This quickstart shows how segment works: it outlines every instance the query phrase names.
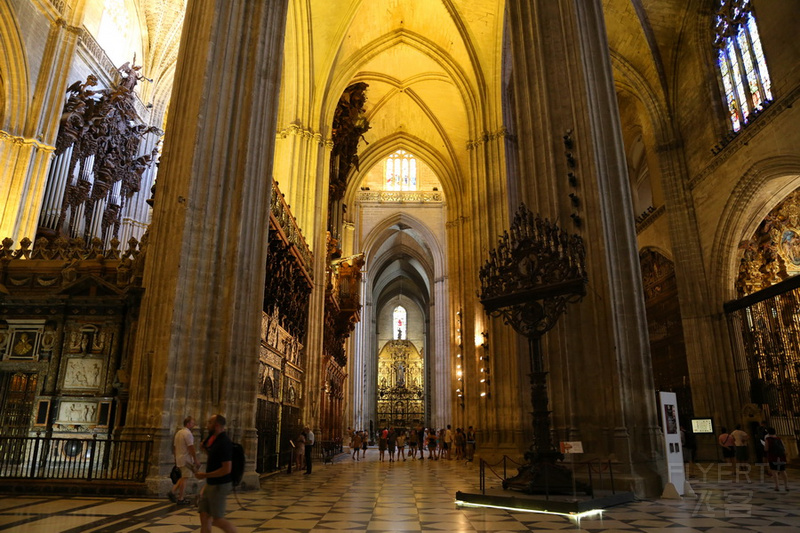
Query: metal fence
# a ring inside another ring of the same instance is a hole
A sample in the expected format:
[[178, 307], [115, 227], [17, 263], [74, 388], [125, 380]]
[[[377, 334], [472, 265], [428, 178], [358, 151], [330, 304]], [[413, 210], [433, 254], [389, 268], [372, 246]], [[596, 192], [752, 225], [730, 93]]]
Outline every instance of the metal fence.
[[769, 425], [776, 428], [778, 435], [796, 437], [800, 431], [800, 276], [796, 276], [738, 300], [726, 303], [724, 307], [728, 321], [734, 357], [734, 363], [742, 404], [752, 403], [757, 405], [764, 411]]
[[[588, 496], [594, 497], [595, 486], [609, 491], [615, 495], [618, 489], [615, 485], [613, 468], [614, 464], [610, 461], [590, 460], [588, 461], [578, 461], [560, 462], [559, 465], [572, 471], [575, 479], [584, 476], [589, 488]], [[481, 458], [479, 465], [479, 489], [484, 496], [487, 488], [487, 471], [491, 480], [498, 480], [503, 482], [517, 474], [517, 469], [525, 464], [515, 460], [507, 455], [503, 455], [502, 459], [495, 463], [489, 463]], [[545, 490], [544, 494], [547, 499], [551, 494], [550, 490]], [[576, 488], [573, 496], [582, 491]], [[560, 494], [554, 490], [552, 494]], [[513, 473], [509, 474], [512, 469]]]
[[149, 459], [153, 443], [149, 441], [134, 440], [86, 438], [68, 437], [16, 437], [0, 436], [0, 478], [33, 479], [98, 480], [144, 482], [147, 474]]

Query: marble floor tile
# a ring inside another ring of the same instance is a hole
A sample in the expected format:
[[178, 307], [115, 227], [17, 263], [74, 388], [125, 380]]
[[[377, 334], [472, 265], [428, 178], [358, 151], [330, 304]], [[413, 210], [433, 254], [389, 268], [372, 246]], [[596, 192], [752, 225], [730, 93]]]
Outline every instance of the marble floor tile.
[[[261, 490], [237, 494], [240, 504], [232, 496], [228, 501], [228, 517], [242, 533], [259, 532], [303, 533], [340, 531], [401, 532], [480, 532], [500, 533], [508, 531], [562, 532], [567, 531], [634, 533], [710, 533], [736, 532], [783, 533], [800, 531], [800, 483], [791, 483], [792, 492], [775, 493], [769, 484], [691, 481], [698, 499], [639, 501], [605, 510], [602, 517], [589, 517], [579, 520], [566, 516], [486, 508], [458, 507], [455, 503], [455, 491], [478, 492], [478, 464], [452, 461], [415, 461], [379, 463], [376, 454], [357, 462], [343, 455], [332, 465], [316, 466], [311, 476], [276, 474], [262, 478]], [[196, 506], [177, 507], [162, 498], [141, 498], [21, 496], [0, 496], [0, 531], [85, 533], [192, 533], [200, 531]]]

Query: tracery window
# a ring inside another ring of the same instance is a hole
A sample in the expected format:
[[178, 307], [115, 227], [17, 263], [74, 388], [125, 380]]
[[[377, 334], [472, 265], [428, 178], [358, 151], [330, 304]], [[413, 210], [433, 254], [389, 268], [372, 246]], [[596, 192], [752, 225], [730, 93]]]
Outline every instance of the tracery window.
[[385, 169], [385, 189], [396, 191], [412, 191], [417, 190], [417, 165], [415, 157], [404, 150], [398, 150], [387, 158]]
[[717, 61], [730, 121], [734, 132], [738, 132], [744, 125], [750, 121], [754, 113], [761, 111], [765, 105], [772, 101], [771, 84], [752, 7], [751, 0], [719, 0], [715, 23], [715, 38], [714, 45], [717, 50]]
[[407, 321], [406, 323], [407, 313], [403, 306], [397, 306], [393, 312], [393, 340], [407, 340]]

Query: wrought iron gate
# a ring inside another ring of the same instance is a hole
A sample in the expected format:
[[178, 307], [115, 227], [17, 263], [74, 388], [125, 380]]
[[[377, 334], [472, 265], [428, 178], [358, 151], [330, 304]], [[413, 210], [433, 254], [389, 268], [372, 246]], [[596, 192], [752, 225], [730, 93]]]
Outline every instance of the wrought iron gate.
[[775, 427], [779, 435], [797, 435], [800, 419], [800, 275], [740, 299], [725, 304], [734, 353], [735, 367], [742, 403], [754, 403], [765, 409], [770, 425]]

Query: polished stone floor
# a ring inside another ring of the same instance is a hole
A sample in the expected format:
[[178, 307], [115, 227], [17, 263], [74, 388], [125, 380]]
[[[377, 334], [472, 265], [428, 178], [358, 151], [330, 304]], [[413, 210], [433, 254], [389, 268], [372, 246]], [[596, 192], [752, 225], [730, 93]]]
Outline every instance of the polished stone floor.
[[[570, 517], [481, 508], [458, 508], [453, 498], [457, 490], [477, 492], [478, 470], [476, 464], [448, 461], [377, 462], [377, 451], [369, 450], [367, 460], [357, 462], [343, 455], [332, 465], [316, 464], [312, 475], [282, 473], [263, 479], [262, 491], [239, 494], [240, 506], [232, 496], [228, 502], [228, 516], [241, 532], [269, 531], [294, 532], [368, 531], [452, 532], [559, 531], [563, 530], [645, 532], [730, 532], [757, 531], [763, 533], [800, 532], [800, 482], [790, 482], [790, 492], [774, 492], [770, 480], [737, 483], [715, 479], [716, 466], [710, 470], [705, 483], [698, 481], [692, 483], [698, 499], [641, 501], [605, 510], [602, 516], [576, 520]], [[162, 533], [199, 531], [196, 509], [192, 506], [178, 507], [166, 499], [132, 497], [126, 498], [19, 496], [0, 496], [0, 530], [20, 532], [99, 532]]]

